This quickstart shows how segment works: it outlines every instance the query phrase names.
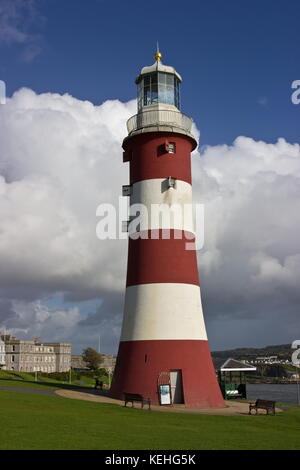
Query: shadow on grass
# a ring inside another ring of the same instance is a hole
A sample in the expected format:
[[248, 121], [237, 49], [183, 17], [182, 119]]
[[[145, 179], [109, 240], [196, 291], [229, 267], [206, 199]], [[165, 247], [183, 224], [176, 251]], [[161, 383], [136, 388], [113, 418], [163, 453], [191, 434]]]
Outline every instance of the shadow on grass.
[[38, 380], [39, 381], [31, 380], [33, 381], [24, 379], [19, 376], [18, 378], [0, 378], [0, 387], [5, 387], [5, 383], [9, 383], [11, 386], [11, 383], [26, 384], [29, 389], [31, 384], [34, 389], [36, 385], [41, 386], [47, 388], [51, 387], [51, 388], [67, 390], [76, 391], [95, 395], [100, 396], [98, 395], [109, 396], [109, 390], [101, 390], [86, 386], [64, 383], [46, 381]]

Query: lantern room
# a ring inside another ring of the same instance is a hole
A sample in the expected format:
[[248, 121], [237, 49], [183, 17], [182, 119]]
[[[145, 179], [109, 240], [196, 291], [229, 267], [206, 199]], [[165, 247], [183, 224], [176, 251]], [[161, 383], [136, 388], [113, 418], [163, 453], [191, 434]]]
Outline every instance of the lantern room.
[[159, 51], [155, 55], [156, 62], [152, 66], [144, 67], [141, 71], [140, 75], [136, 79], [138, 99], [138, 111], [141, 111], [143, 107], [161, 104], [172, 106], [180, 110], [180, 84], [182, 80], [180, 76], [173, 67], [162, 64], [161, 59], [162, 55]]

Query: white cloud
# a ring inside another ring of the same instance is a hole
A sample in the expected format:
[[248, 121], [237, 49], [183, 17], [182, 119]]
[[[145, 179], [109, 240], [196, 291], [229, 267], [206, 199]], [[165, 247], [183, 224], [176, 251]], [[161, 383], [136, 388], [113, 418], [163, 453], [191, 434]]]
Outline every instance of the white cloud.
[[264, 107], [266, 107], [268, 104], [268, 98], [264, 96], [262, 97], [260, 97], [257, 101], [258, 104]]
[[43, 341], [65, 341], [73, 336], [78, 323], [80, 319], [80, 313], [79, 309], [75, 307], [66, 309], [49, 308], [40, 301], [28, 302], [12, 301], [12, 310], [14, 314], [12, 321], [7, 320], [7, 326], [11, 334], [27, 339], [31, 339], [34, 337], [43, 337]]
[[[21, 89], [0, 110], [1, 139], [0, 144], [0, 281], [2, 288], [2, 324], [28, 337], [39, 336], [49, 339], [68, 338], [81, 344], [80, 349], [91, 341], [95, 344], [99, 328], [104, 335], [104, 345], [109, 352], [116, 346], [119, 330], [126, 271], [127, 241], [99, 241], [96, 237], [96, 208], [102, 201], [117, 204], [122, 185], [128, 183], [128, 165], [122, 163], [122, 140], [126, 134], [125, 121], [135, 113], [136, 102], [107, 101], [100, 106], [65, 95], [48, 93], [37, 95], [32, 90]], [[285, 342], [291, 331], [288, 321], [284, 329], [280, 323], [280, 314], [284, 308], [292, 325], [299, 305], [300, 255], [299, 239], [300, 215], [299, 181], [300, 175], [300, 148], [281, 139], [274, 145], [244, 137], [238, 137], [231, 146], [223, 145], [205, 148], [201, 156], [196, 151], [193, 157], [193, 180], [194, 202], [205, 202], [205, 247], [199, 253], [200, 276], [206, 317], [214, 347], [234, 346], [238, 340], [253, 346], [258, 337], [256, 333], [259, 323], [267, 322], [270, 341]], [[63, 305], [54, 308], [48, 305], [57, 292], [63, 292], [69, 301], [78, 302], [77, 306]], [[98, 299], [93, 312], [83, 312], [81, 300]], [[242, 323], [245, 329], [242, 334], [235, 329]], [[222, 324], [222, 337], [218, 328]]]
[[[290, 341], [295, 319], [298, 314], [299, 296], [298, 289], [300, 278], [299, 260], [300, 254], [299, 234], [300, 222], [300, 145], [290, 144], [281, 138], [276, 144], [270, 144], [239, 136], [231, 146], [222, 145], [206, 148], [201, 157], [194, 163], [194, 190], [195, 198], [205, 202], [205, 246], [203, 252], [199, 253], [200, 276], [202, 280], [205, 309], [208, 327], [211, 323], [213, 344], [224, 344], [219, 349], [223, 346], [253, 344], [262, 340], [277, 343]], [[242, 331], [237, 320], [243, 318], [244, 331]], [[266, 322], [263, 333], [259, 331]]]
[[25, 62], [31, 62], [41, 51], [41, 38], [40, 34], [35, 32], [34, 30], [39, 28], [45, 21], [44, 17], [40, 14], [37, 1], [35, 0], [0, 0], [0, 45], [12, 45], [16, 44], [22, 46], [21, 59]]
[[[82, 102], [67, 95], [35, 95], [32, 91], [24, 89], [14, 95], [0, 115], [0, 124], [5, 136], [1, 143], [2, 160], [0, 170], [4, 176], [0, 181], [0, 191], [2, 196], [1, 213], [0, 258], [7, 269], [0, 274], [2, 282], [24, 283], [24, 277], [36, 286], [53, 286], [62, 290], [77, 288], [103, 291], [119, 289], [123, 284], [126, 242], [99, 242], [95, 235], [96, 219], [96, 207], [102, 202], [117, 203], [121, 191], [122, 183], [126, 183], [126, 167], [122, 162], [121, 141], [124, 134], [124, 123], [131, 113], [132, 103], [125, 105], [117, 101], [105, 103], [98, 107], [86, 102]], [[121, 256], [124, 260], [120, 267], [118, 260]]]

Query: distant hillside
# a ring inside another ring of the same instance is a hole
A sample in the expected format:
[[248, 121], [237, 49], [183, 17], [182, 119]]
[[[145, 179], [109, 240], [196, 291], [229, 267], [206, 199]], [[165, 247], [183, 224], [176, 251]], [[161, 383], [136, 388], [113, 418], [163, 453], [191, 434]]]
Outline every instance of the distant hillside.
[[229, 350], [217, 351], [213, 351], [212, 354], [213, 358], [222, 358], [226, 359], [230, 357], [236, 359], [250, 359], [254, 358], [258, 356], [269, 356], [274, 355], [281, 359], [290, 359], [293, 351], [291, 348], [291, 344], [284, 344], [280, 345], [274, 345], [268, 346], [261, 348], [240, 348]]

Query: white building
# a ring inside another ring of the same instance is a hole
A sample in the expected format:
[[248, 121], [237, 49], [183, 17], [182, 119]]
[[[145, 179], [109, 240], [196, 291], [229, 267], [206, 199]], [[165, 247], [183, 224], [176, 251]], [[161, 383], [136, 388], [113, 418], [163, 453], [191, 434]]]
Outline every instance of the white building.
[[5, 349], [5, 345], [4, 341], [0, 338], [0, 369], [5, 368], [6, 362]]
[[19, 340], [10, 335], [2, 335], [0, 338], [5, 344], [5, 365], [3, 368], [10, 370], [28, 372], [34, 372], [39, 371], [48, 373], [57, 372], [65, 372], [70, 370], [71, 364], [71, 343], [41, 343], [40, 337], [30, 341]]
[[260, 357], [256, 357], [255, 362], [255, 363], [268, 364], [273, 364], [283, 362], [279, 360], [278, 361], [278, 356], [264, 356]]

